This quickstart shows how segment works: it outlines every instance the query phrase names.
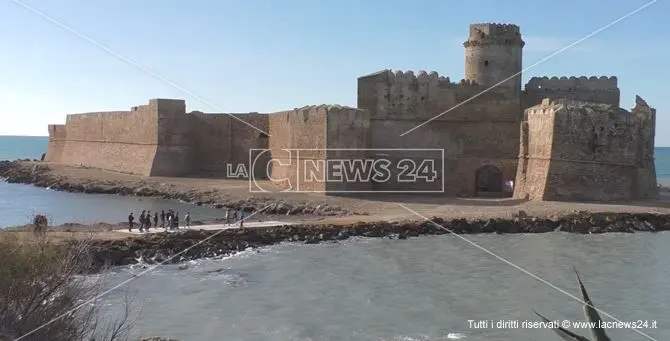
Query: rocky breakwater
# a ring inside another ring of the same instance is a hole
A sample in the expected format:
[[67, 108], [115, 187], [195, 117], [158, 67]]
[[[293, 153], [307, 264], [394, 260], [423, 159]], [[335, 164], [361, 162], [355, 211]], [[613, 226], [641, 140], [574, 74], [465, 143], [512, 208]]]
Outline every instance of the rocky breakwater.
[[13, 161], [0, 161], [0, 178], [10, 183], [29, 184], [39, 187], [74, 193], [127, 195], [149, 197], [159, 197], [165, 199], [182, 201], [200, 206], [206, 205], [218, 208], [226, 208], [251, 212], [263, 209], [263, 214], [278, 215], [305, 215], [328, 216], [343, 216], [357, 214], [341, 207], [325, 203], [287, 202], [260, 196], [254, 196], [244, 199], [232, 198], [223, 193], [212, 190], [182, 189], [170, 184], [138, 179], [134, 181], [104, 181], [88, 179], [74, 179], [55, 174], [48, 165], [35, 162]]
[[98, 265], [125, 265], [137, 263], [141, 261], [148, 264], [163, 263], [176, 263], [201, 258], [207, 258], [228, 255], [251, 248], [256, 248], [284, 242], [300, 242], [310, 244], [325, 242], [335, 242], [353, 237], [369, 237], [403, 239], [425, 235], [493, 233], [503, 234], [524, 233], [543, 233], [557, 231], [582, 234], [614, 232], [631, 233], [640, 231], [651, 232], [670, 230], [670, 215], [580, 212], [553, 219], [543, 219], [521, 215], [512, 219], [495, 219], [470, 221], [463, 219], [446, 220], [438, 218], [423, 222], [396, 222], [359, 223], [341, 226], [329, 225], [289, 225], [285, 226], [226, 230], [221, 231], [187, 230], [183, 232], [150, 234], [119, 240], [104, 240], [94, 241], [91, 249]]

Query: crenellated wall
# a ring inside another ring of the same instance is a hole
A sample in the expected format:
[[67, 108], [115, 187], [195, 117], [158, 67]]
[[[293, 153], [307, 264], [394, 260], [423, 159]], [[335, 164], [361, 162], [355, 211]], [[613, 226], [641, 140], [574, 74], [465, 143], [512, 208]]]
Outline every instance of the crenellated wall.
[[620, 103], [620, 92], [617, 77], [608, 77], [604, 76], [600, 77], [576, 77], [535, 77], [530, 79], [525, 86], [523, 94], [523, 99], [524, 107], [528, 108], [541, 103], [544, 98], [559, 99], [567, 99], [579, 101], [601, 103], [619, 107]]
[[[358, 107], [370, 111], [369, 139], [371, 148], [435, 148], [444, 150], [446, 172], [451, 175], [445, 179], [446, 190], [451, 194], [475, 195], [475, 171], [484, 165], [494, 165], [502, 171], [504, 180], [511, 180], [515, 178], [519, 144], [518, 133], [521, 111], [519, 98], [510, 98], [508, 93], [494, 90], [481, 93], [488, 88], [466, 81], [456, 84], [434, 72], [429, 73], [419, 72], [418, 76], [411, 72], [385, 70], [369, 75], [360, 77], [358, 81]], [[397, 152], [397, 157], [417, 158], [415, 151]], [[382, 187], [386, 184], [375, 184]], [[417, 129], [407, 132], [420, 125]]]
[[554, 100], [546, 99], [539, 105], [530, 108], [525, 111], [526, 121], [522, 127], [521, 138], [524, 144], [521, 149], [520, 161], [514, 197], [547, 200], [625, 200], [656, 195], [656, 180], [653, 159], [653, 129], [655, 112], [638, 98], [638, 106], [631, 112], [610, 105], [566, 100]]
[[[521, 89], [521, 74], [524, 43], [519, 26], [510, 24], [482, 23], [470, 25], [465, 48], [464, 79], [456, 83], [436, 72], [383, 70], [357, 79], [357, 109], [334, 105], [309, 106], [270, 114], [187, 113], [185, 100], [155, 99], [126, 111], [68, 115], [65, 125], [50, 125], [46, 161], [92, 167], [151, 176], [210, 176], [221, 178], [235, 175], [227, 172], [243, 166], [257, 179], [268, 178], [283, 187], [295, 190], [323, 192], [354, 191], [427, 191], [444, 190], [445, 194], [471, 196], [483, 192], [496, 193], [506, 180], [515, 180], [515, 197], [548, 200], [579, 199], [609, 200], [656, 196], [657, 192], [653, 155], [654, 149], [655, 110], [638, 97], [633, 111], [619, 110], [620, 94], [617, 77], [534, 77]], [[339, 160], [386, 159], [397, 166], [402, 159], [412, 160], [416, 165], [431, 160], [440, 167], [438, 181], [422, 183], [397, 181], [401, 167], [391, 168], [389, 181], [327, 182], [306, 178], [306, 166], [320, 178], [333, 169], [323, 169], [324, 163]]]
[[505, 93], [512, 97], [518, 98], [520, 94], [521, 84], [522, 61], [523, 55], [522, 51], [525, 44], [521, 37], [520, 29], [517, 25], [493, 23], [470, 24], [467, 41], [463, 44], [465, 51], [465, 79], [471, 80], [485, 87], [496, 87], [497, 91]]

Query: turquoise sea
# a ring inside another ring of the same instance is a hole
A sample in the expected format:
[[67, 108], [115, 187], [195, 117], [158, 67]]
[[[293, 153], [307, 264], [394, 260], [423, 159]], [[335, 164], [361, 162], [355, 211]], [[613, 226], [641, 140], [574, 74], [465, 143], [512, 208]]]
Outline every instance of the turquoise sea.
[[0, 160], [12, 160], [29, 158], [30, 159], [40, 159], [42, 154], [46, 152], [48, 140], [48, 136], [4, 136], [0, 135]]
[[[202, 219], [217, 217], [221, 216], [221, 211], [211, 208], [194, 206], [187, 204], [158, 199], [102, 195], [85, 195], [52, 191], [30, 186], [11, 184], [0, 182], [0, 228], [10, 226], [26, 224], [35, 213], [47, 214], [55, 224], [70, 222], [88, 223], [100, 221], [115, 222], [123, 221], [129, 212], [144, 209], [156, 210], [172, 208], [191, 212], [192, 216], [196, 216]], [[39, 159], [46, 150], [49, 137], [7, 136], [0, 136], [0, 160], [33, 159]], [[658, 147], [655, 152], [656, 158], [656, 169], [659, 182], [665, 185], [670, 185], [670, 147]]]

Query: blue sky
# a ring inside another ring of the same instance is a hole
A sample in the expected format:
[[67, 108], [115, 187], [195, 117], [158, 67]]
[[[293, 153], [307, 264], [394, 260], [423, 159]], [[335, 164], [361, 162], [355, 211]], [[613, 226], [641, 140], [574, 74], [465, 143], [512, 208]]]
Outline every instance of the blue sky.
[[[356, 106], [356, 77], [383, 69], [436, 71], [456, 81], [464, 77], [464, 53], [462, 43], [466, 38], [469, 23], [482, 22], [514, 23], [520, 26], [525, 40], [524, 68], [532, 64], [650, 1], [646, 0], [607, 1], [603, 0], [525, 1], [480, 0], [476, 1], [427, 0], [405, 1], [383, 0], [251, 0], [241, 1], [167, 0], [113, 1], [31, 0], [26, 3], [61, 23], [187, 90], [183, 91], [153, 77], [114, 54], [104, 50], [9, 0], [0, 0], [0, 102], [0, 134], [27, 135], [46, 135], [47, 123], [63, 123], [68, 113], [129, 109], [156, 97], [187, 99], [187, 109], [209, 112], [270, 112], [323, 103]], [[642, 11], [524, 73], [524, 81], [533, 76], [618, 76], [622, 96], [621, 106], [630, 110], [637, 93], [658, 110], [656, 142], [657, 146], [670, 146], [670, 124], [666, 82], [670, 75], [670, 25], [665, 25], [670, 4], [662, 0]]]

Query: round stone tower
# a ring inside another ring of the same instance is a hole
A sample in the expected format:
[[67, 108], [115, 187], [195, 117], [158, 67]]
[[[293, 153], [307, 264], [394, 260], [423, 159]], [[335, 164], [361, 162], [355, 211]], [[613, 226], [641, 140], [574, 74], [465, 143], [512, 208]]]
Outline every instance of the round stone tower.
[[[481, 24], [470, 24], [468, 40], [464, 43], [465, 51], [465, 79], [474, 81], [478, 84], [489, 87], [494, 86], [501, 82], [505, 82], [497, 86], [503, 88], [509, 93], [519, 97], [521, 89], [522, 50], [525, 43], [521, 37], [518, 25], [483, 23]], [[506, 81], [505, 80], [510, 77], [514, 77]]]

